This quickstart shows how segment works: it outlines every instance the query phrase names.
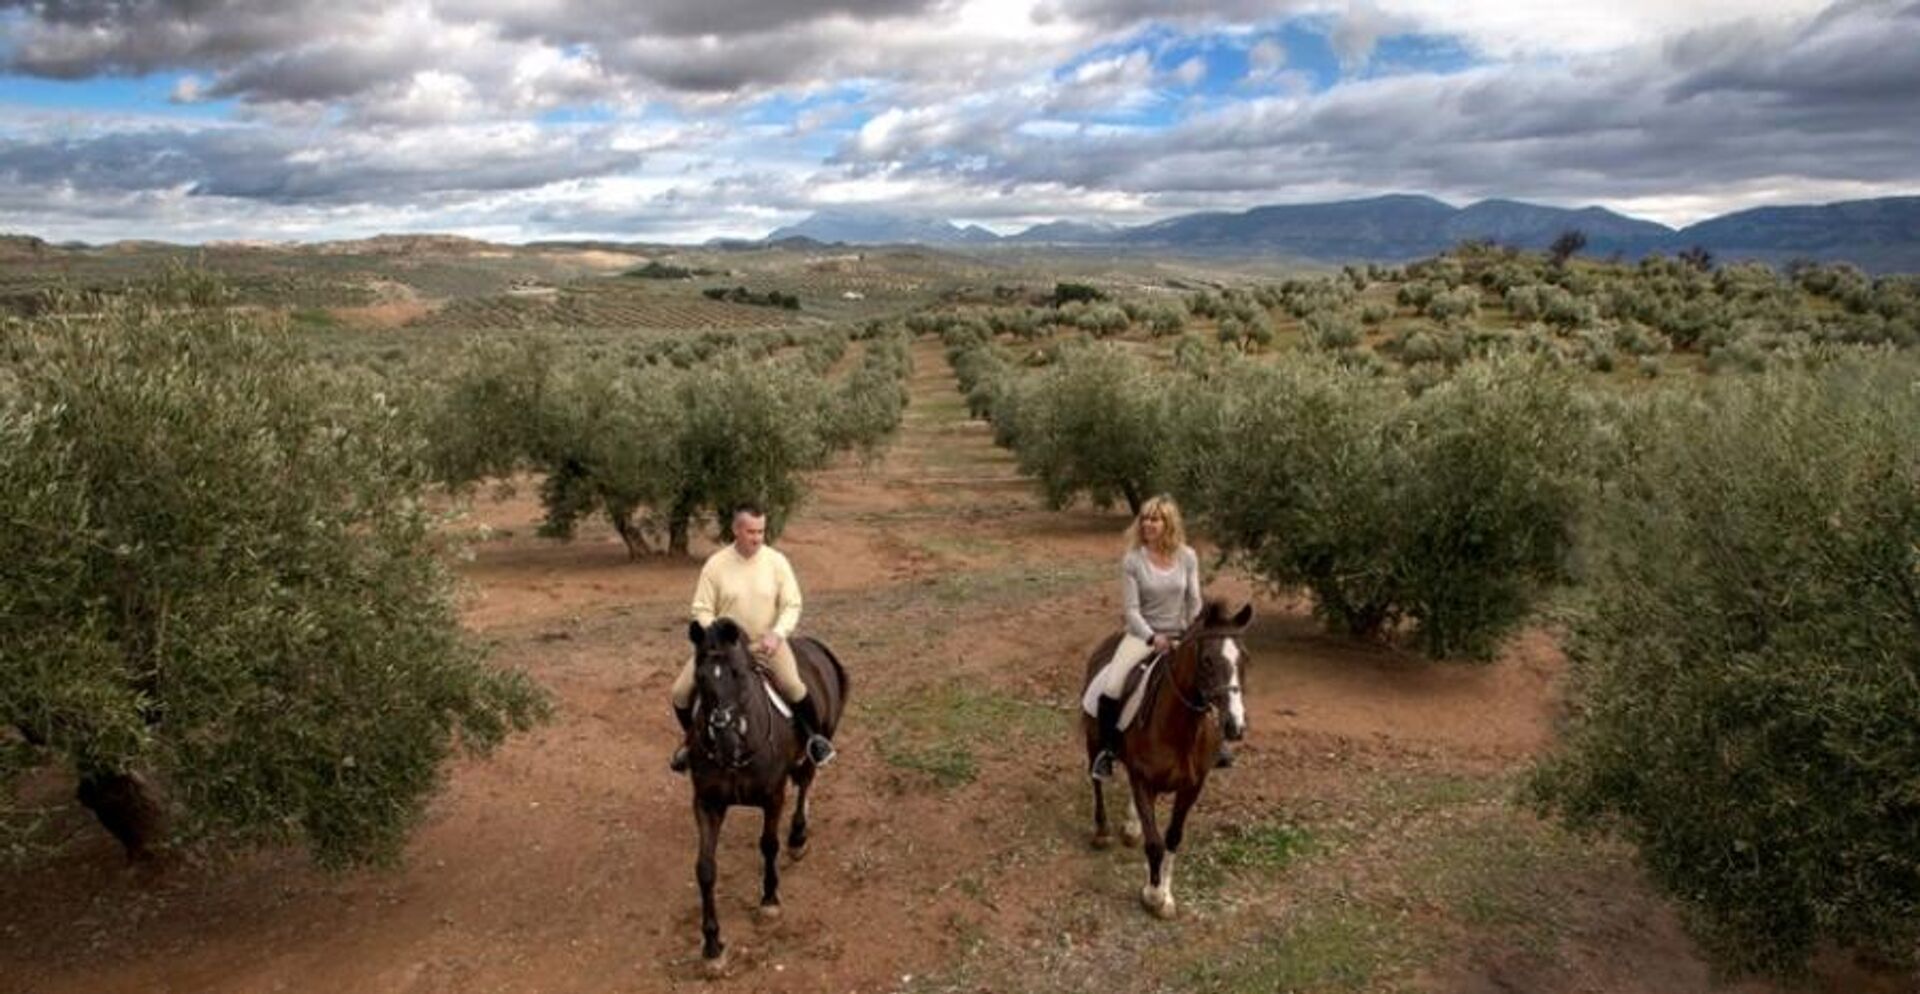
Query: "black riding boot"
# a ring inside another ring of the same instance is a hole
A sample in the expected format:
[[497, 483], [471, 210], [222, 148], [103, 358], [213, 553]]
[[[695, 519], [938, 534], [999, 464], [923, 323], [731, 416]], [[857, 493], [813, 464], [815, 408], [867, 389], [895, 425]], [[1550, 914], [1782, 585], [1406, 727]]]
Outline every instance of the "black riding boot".
[[685, 773], [690, 763], [690, 754], [685, 740], [690, 732], [692, 721], [692, 707], [682, 708], [675, 706], [674, 712], [683, 732], [681, 743], [670, 759], [669, 766], [671, 771], [677, 773]]
[[823, 767], [832, 761], [836, 753], [830, 739], [820, 731], [823, 727], [812, 695], [791, 704], [797, 729], [804, 741], [807, 757], [817, 767]]
[[1100, 748], [1090, 764], [1090, 775], [1092, 779], [1106, 781], [1113, 776], [1113, 765], [1121, 748], [1121, 733], [1119, 723], [1123, 707], [1122, 701], [1102, 696], [1098, 698], [1096, 719], [1098, 728]]

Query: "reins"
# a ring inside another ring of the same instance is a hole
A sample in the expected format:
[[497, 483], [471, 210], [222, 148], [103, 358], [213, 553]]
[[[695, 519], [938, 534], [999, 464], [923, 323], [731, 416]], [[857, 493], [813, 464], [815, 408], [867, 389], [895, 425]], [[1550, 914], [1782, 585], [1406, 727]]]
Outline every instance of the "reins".
[[[1194, 713], [1205, 714], [1213, 712], [1217, 707], [1211, 702], [1204, 699], [1198, 703], [1191, 700], [1182, 692], [1174, 675], [1171, 657], [1165, 673], [1165, 679], [1182, 705]], [[1199, 642], [1211, 639], [1224, 639], [1233, 637], [1231, 632], [1201, 632], [1181, 640], [1181, 645], [1193, 643], [1197, 654]], [[1171, 651], [1167, 656], [1172, 657]]]
[[[757, 746], [771, 747], [775, 721], [770, 719], [770, 714], [777, 714], [770, 702], [765, 700], [765, 687], [753, 687], [750, 679], [744, 688], [746, 700], [736, 702], [742, 715], [749, 719], [749, 723], [760, 726], [758, 735], [743, 736], [742, 740], [746, 746], [739, 758], [730, 763], [722, 763], [710, 748], [708, 736], [695, 736], [695, 748], [714, 765], [736, 770], [750, 767], [758, 754]], [[770, 672], [750, 656], [749, 667], [750, 678], [757, 678], [771, 687]], [[700, 702], [708, 708], [712, 707], [703, 694]]]

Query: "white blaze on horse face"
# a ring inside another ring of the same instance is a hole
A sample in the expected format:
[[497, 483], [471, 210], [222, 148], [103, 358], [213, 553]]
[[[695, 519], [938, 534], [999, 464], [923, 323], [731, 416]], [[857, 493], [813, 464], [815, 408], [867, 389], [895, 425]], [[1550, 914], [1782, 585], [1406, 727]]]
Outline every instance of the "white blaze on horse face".
[[1225, 640], [1223, 647], [1223, 653], [1229, 664], [1231, 676], [1229, 686], [1229, 714], [1232, 722], [1238, 727], [1244, 729], [1246, 724], [1246, 718], [1241, 686], [1240, 653], [1236, 640], [1230, 638]]

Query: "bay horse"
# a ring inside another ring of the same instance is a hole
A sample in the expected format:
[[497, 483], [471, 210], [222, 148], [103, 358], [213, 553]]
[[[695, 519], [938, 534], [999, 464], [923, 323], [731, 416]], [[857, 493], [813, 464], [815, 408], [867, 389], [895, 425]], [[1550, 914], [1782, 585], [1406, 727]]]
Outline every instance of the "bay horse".
[[[805, 855], [808, 841], [809, 794], [817, 769], [805, 756], [804, 741], [795, 731], [792, 720], [775, 708], [768, 695], [770, 687], [751, 654], [746, 635], [732, 620], [721, 618], [708, 628], [692, 622], [688, 633], [696, 651], [695, 688], [689, 750], [689, 769], [700, 842], [696, 871], [702, 902], [703, 957], [708, 976], [723, 975], [727, 962], [715, 908], [716, 848], [727, 810], [734, 806], [760, 807], [763, 817], [760, 846], [764, 864], [762, 898], [758, 913], [763, 918], [779, 914], [778, 829], [790, 782], [799, 789], [787, 839], [789, 857], [797, 861]], [[799, 635], [790, 641], [800, 676], [815, 703], [823, 734], [831, 735], [844, 714], [850, 682], [842, 663], [824, 643]]]
[[[1148, 879], [1139, 896], [1144, 906], [1158, 917], [1171, 918], [1176, 910], [1171, 885], [1173, 858], [1181, 845], [1186, 819], [1213, 769], [1222, 738], [1238, 742], [1248, 729], [1240, 679], [1245, 656], [1237, 640], [1254, 616], [1251, 603], [1229, 617], [1221, 601], [1212, 600], [1176, 642], [1169, 653], [1154, 665], [1141, 706], [1122, 736], [1116, 762], [1126, 770], [1135, 815], [1144, 835]], [[1096, 849], [1112, 845], [1102, 782], [1092, 781]], [[1116, 634], [1105, 639], [1088, 659], [1085, 688], [1111, 659], [1122, 635]], [[1097, 720], [1083, 713], [1082, 724], [1089, 760], [1099, 752], [1100, 742]], [[1154, 809], [1159, 796], [1175, 795], [1164, 841], [1159, 831]]]

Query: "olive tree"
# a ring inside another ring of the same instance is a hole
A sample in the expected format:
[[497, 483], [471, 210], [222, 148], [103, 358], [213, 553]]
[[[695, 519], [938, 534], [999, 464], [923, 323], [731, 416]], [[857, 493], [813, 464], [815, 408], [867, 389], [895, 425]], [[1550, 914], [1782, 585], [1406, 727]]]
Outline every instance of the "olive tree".
[[692, 525], [702, 515], [711, 515], [723, 540], [730, 540], [730, 509], [745, 501], [757, 502], [767, 511], [769, 536], [776, 538], [805, 493], [801, 472], [819, 467], [831, 453], [823, 427], [822, 397], [827, 388], [820, 379], [791, 364], [755, 363], [731, 359], [689, 369], [675, 379], [671, 396], [681, 415], [670, 456], [674, 469], [661, 510], [666, 519], [671, 553], [686, 554]]
[[1412, 641], [1430, 656], [1484, 658], [1531, 610], [1540, 592], [1562, 577], [1570, 549], [1584, 467], [1587, 417], [1567, 381], [1542, 362], [1518, 357], [1466, 365], [1414, 397], [1360, 367], [1350, 368], [1318, 353], [1267, 366], [1239, 362], [1174, 391], [1186, 398], [1173, 422], [1176, 488], [1225, 551], [1274, 586], [1304, 587], [1313, 594], [1316, 613], [1334, 628], [1361, 637], [1384, 636], [1405, 622]]
[[1037, 478], [1050, 505], [1061, 508], [1083, 493], [1103, 507], [1118, 496], [1134, 512], [1164, 485], [1165, 423], [1168, 399], [1145, 364], [1118, 346], [1098, 344], [1064, 351], [1056, 366], [1031, 376], [1025, 388], [1008, 392], [1014, 400], [995, 411], [997, 434], [1003, 417], [1013, 419], [1008, 435], [1022, 471]]
[[1615, 831], [1635, 843], [1654, 883], [1680, 905], [1689, 928], [1724, 967], [1791, 974], [1825, 941], [1910, 956], [1920, 938], [1920, 576], [1920, 396], [1911, 367], [1891, 369], [1848, 364], [1818, 375], [1779, 372], [1710, 384], [1707, 402], [1689, 398], [1654, 405], [1637, 416], [1633, 444], [1598, 503], [1589, 554], [1589, 595], [1572, 623], [1570, 725], [1534, 784], [1545, 805], [1583, 828]]
[[224, 311], [182, 311], [129, 304], [92, 321], [7, 326], [7, 386], [0, 395], [0, 720], [20, 737], [0, 754], [0, 779], [27, 767], [58, 763], [74, 772], [82, 799], [136, 856], [171, 837], [209, 845], [299, 842], [327, 865], [396, 857], [456, 748], [483, 753], [542, 714], [543, 695], [523, 674], [488, 666], [459, 626], [442, 549], [420, 497], [430, 478], [421, 441], [391, 401], [354, 378], [305, 365], [275, 334]]

